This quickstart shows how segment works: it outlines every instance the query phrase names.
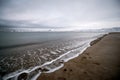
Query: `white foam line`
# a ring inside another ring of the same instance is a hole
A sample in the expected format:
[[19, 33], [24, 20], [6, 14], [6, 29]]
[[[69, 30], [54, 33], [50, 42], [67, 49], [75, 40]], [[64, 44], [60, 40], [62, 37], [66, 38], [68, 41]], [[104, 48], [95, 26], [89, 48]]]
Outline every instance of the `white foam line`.
[[72, 59], [79, 56], [82, 52], [83, 54], [83, 50], [84, 51], [91, 45], [86, 44], [88, 45], [80, 51], [80, 52], [69, 58], [65, 59], [64, 58], [64, 62], [67, 62]]
[[40, 71], [39, 73], [30, 79], [31, 80], [37, 80], [38, 76], [39, 77], [41, 73]]
[[61, 65], [57, 67], [46, 72], [42, 72], [45, 73], [50, 73], [55, 71], [63, 67], [64, 65], [65, 64], [61, 64]]

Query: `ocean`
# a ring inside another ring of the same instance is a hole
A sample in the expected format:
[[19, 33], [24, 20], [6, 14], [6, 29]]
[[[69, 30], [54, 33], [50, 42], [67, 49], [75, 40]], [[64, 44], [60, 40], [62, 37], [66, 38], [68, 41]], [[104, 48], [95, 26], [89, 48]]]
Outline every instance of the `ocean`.
[[86, 32], [88, 33], [82, 32], [0, 32], [0, 75], [1, 79], [6, 80], [22, 80], [21, 74], [26, 74], [27, 77], [23, 77], [29, 80], [35, 80], [42, 72], [44, 73], [48, 73], [53, 72], [58, 69], [65, 65], [62, 63], [66, 62], [71, 59], [76, 57], [82, 53], [86, 48], [90, 46], [90, 42], [102, 36], [105, 33], [92, 33]]

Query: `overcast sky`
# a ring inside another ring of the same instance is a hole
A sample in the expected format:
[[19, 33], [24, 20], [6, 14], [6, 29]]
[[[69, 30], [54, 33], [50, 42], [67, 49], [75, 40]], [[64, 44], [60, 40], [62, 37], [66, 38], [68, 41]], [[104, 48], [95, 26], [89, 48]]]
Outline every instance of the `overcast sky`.
[[71, 29], [85, 29], [92, 28], [90, 29], [97, 28], [102, 28], [117, 27], [115, 26], [120, 27], [120, 0], [0, 0], [0, 24], [14, 25], [18, 26], [19, 25], [25, 27], [25, 26], [40, 27], [44, 28], [49, 27], [54, 27], [59, 29], [59, 27]]

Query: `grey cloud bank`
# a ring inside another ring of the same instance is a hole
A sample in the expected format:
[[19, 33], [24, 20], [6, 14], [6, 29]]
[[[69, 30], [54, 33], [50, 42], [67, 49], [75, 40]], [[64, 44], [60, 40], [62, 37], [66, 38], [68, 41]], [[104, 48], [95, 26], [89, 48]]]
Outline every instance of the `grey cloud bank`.
[[59, 28], [59, 27], [71, 29], [81, 29], [96, 28], [94, 29], [103, 28], [107, 28], [111, 27], [120, 26], [120, 4], [120, 0], [18, 0], [0, 0], [0, 24], [4, 24], [17, 26], [28, 27], [30, 26], [34, 28], [35, 26], [42, 28], [52, 27], [60, 29]]

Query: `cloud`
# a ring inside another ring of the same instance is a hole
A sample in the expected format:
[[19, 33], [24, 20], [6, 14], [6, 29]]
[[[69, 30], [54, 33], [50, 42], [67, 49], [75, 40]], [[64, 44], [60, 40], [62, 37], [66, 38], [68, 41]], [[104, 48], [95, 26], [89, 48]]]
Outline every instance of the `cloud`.
[[2, 7], [1, 5], [0, 8], [0, 19], [3, 20], [12, 21], [12, 24], [18, 23], [20, 23], [28, 25], [40, 25], [57, 27], [61, 27], [78, 28], [78, 29], [85, 28], [100, 28], [108, 26], [111, 27], [116, 26], [120, 26], [120, 15], [119, 17], [120, 12], [119, 8], [120, 8], [119, 4], [120, 2], [119, 0], [18, 0], [20, 1], [12, 0], [1, 0]]

